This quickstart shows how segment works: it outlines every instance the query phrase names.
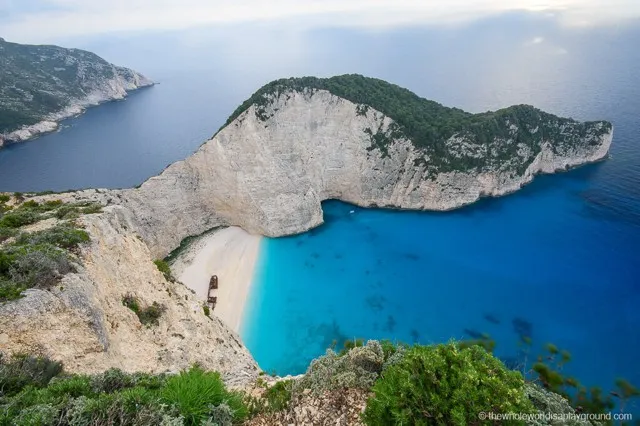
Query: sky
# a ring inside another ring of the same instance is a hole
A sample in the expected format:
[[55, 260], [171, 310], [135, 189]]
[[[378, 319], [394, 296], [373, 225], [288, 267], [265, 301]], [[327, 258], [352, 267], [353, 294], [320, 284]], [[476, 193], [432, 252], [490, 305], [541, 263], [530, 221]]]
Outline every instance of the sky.
[[306, 28], [336, 26], [375, 28], [422, 24], [453, 25], [491, 15], [518, 10], [542, 12], [555, 16], [566, 26], [589, 26], [606, 25], [640, 17], [640, 0], [634, 0], [0, 0], [0, 36], [9, 41], [28, 43], [50, 43], [74, 37], [93, 36], [104, 34], [187, 29], [202, 26], [281, 21]]

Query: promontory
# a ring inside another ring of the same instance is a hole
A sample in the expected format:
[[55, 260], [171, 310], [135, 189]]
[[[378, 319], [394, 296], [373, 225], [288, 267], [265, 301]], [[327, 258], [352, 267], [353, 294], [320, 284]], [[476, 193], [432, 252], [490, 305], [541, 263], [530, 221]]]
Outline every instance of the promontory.
[[7, 143], [23, 141], [57, 129], [59, 121], [80, 114], [88, 107], [107, 101], [123, 99], [129, 91], [154, 84], [151, 80], [130, 69], [113, 65], [93, 53], [78, 49], [68, 49], [56, 46], [42, 45], [25, 45], [7, 42], [0, 37], [0, 148]]

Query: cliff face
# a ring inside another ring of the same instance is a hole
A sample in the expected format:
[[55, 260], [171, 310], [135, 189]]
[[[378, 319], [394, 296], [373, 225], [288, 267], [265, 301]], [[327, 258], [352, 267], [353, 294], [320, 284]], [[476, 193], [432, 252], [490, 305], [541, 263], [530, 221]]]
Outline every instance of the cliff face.
[[0, 39], [0, 147], [7, 143], [27, 140], [40, 134], [53, 131], [57, 128], [57, 122], [81, 113], [85, 108], [107, 101], [123, 99], [129, 91], [154, 84], [150, 80], [133, 70], [113, 65], [92, 53], [77, 49], [67, 49], [55, 46], [33, 46], [10, 43]]
[[[59, 283], [48, 289], [33, 288], [26, 291], [23, 298], [0, 304], [0, 352], [13, 353], [42, 353], [65, 364], [67, 371], [83, 373], [97, 373], [113, 367], [129, 371], [145, 371], [150, 372], [179, 371], [197, 363], [208, 369], [218, 370], [229, 385], [242, 385], [257, 377], [258, 367], [238, 336], [214, 316], [208, 317], [203, 313], [202, 303], [181, 283], [167, 281], [154, 264], [148, 248], [135, 233], [130, 213], [118, 206], [105, 207], [103, 213], [85, 216], [79, 219], [91, 238], [91, 242], [82, 246], [79, 255], [81, 262], [76, 272], [65, 275]], [[165, 308], [156, 325], [146, 326], [140, 323], [135, 313], [122, 303], [126, 295], [135, 296], [142, 308], [157, 303]], [[74, 193], [48, 197], [73, 201]], [[107, 201], [92, 191], [86, 191], [99, 200]]]
[[[612, 129], [604, 122], [593, 123], [585, 129], [580, 123], [562, 121], [545, 123], [547, 128], [556, 126], [558, 136], [553, 139], [543, 137], [533, 147], [517, 143], [519, 127], [509, 123], [510, 137], [496, 138], [488, 144], [478, 144], [463, 133], [454, 135], [446, 141], [446, 158], [468, 160], [480, 166], [434, 174], [428, 167], [436, 159], [404, 137], [393, 139], [381, 149], [375, 145], [370, 128], [384, 134], [394, 127], [394, 120], [371, 108], [364, 110], [358, 105], [323, 90], [306, 90], [281, 93], [260, 109], [254, 104], [226, 126], [189, 158], [171, 165], [161, 174], [146, 181], [140, 188], [124, 191], [121, 203], [132, 212], [138, 225], [138, 231], [156, 257], [161, 257], [177, 246], [184, 237], [198, 234], [215, 226], [236, 225], [256, 234], [279, 236], [303, 232], [322, 223], [321, 200], [338, 199], [362, 206], [380, 206], [408, 209], [449, 210], [472, 203], [484, 196], [499, 196], [516, 190], [533, 179], [537, 173], [552, 173], [606, 157], [612, 138]], [[505, 145], [518, 153], [513, 158], [499, 159]]]

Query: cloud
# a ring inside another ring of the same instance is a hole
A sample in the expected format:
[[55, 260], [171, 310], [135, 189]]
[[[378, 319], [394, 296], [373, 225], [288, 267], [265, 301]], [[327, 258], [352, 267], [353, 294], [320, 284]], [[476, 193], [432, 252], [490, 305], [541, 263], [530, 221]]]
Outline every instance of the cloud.
[[42, 0], [0, 0], [0, 35], [10, 40], [25, 42], [45, 42], [67, 37], [119, 32], [181, 29], [214, 24], [222, 25], [246, 22], [287, 20], [287, 24], [306, 26], [339, 26], [384, 27], [424, 23], [447, 24], [462, 22], [492, 14], [516, 10], [543, 11], [560, 15], [569, 24], [590, 25], [606, 19], [616, 19], [640, 16], [640, 3], [636, 0], [268, 0]]

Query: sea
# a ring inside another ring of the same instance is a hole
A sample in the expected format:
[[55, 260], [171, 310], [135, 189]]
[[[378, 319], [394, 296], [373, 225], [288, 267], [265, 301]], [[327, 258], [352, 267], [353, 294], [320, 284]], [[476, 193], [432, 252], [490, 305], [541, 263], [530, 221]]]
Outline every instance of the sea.
[[[416, 212], [360, 208], [332, 199], [323, 203], [324, 225], [299, 236], [264, 240], [241, 332], [244, 341], [263, 370], [281, 375], [303, 373], [311, 360], [348, 339], [377, 339], [426, 344], [487, 336], [495, 342], [495, 353], [510, 366], [527, 371], [549, 342], [572, 354], [563, 371], [585, 384], [610, 390], [619, 376], [640, 387], [640, 64], [640, 22], [627, 21], [603, 26], [568, 26], [551, 13], [509, 13], [452, 25], [365, 29], [344, 27], [304, 29], [284, 25], [252, 24], [157, 33], [152, 35], [132, 34], [66, 41], [66, 45], [89, 49], [115, 63], [132, 67], [160, 83], [132, 94], [124, 101], [105, 104], [64, 122], [59, 132], [0, 150], [0, 191], [41, 191], [98, 187], [115, 188], [135, 186], [173, 162], [189, 155], [224, 123], [235, 107], [266, 82], [279, 77], [355, 73], [385, 79], [441, 103], [474, 112], [499, 109], [513, 104], [531, 104], [552, 113], [582, 120], [610, 120], [616, 129], [608, 160], [551, 176], [541, 176], [517, 193], [497, 199], [487, 199], [452, 212]], [[531, 336], [531, 348], [521, 346], [523, 335]]]

